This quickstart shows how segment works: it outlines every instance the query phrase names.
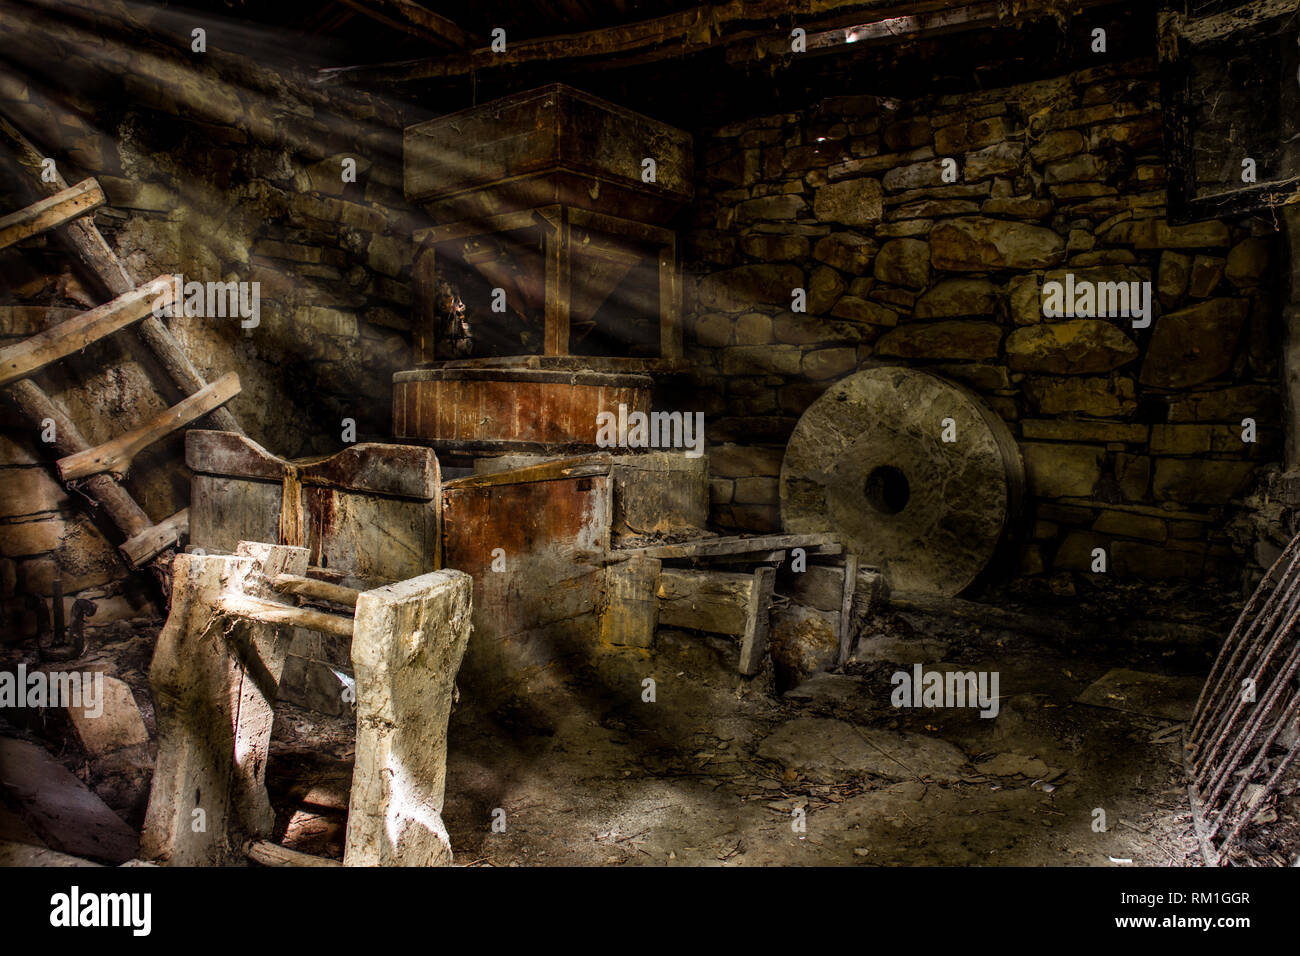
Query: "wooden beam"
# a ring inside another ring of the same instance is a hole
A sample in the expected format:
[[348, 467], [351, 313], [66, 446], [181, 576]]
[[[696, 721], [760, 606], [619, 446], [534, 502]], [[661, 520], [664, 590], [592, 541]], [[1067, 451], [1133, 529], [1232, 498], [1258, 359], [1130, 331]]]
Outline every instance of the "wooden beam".
[[123, 473], [139, 452], [172, 432], [189, 424], [239, 393], [240, 385], [237, 373], [231, 372], [129, 432], [100, 446], [60, 459], [57, 465], [64, 482], [102, 472]]
[[63, 190], [0, 219], [0, 250], [27, 238], [61, 225], [92, 211], [105, 203], [105, 196], [96, 179], [89, 178], [76, 185]]
[[821, 555], [833, 555], [841, 553], [842, 548], [835, 534], [813, 534], [776, 534], [747, 537], [714, 537], [627, 550], [628, 555], [633, 553], [660, 559], [689, 559], [720, 556], [737, 556], [803, 547], [806, 552]]
[[465, 49], [479, 40], [477, 36], [466, 31], [449, 19], [411, 0], [339, 0], [346, 6], [371, 19], [408, 34], [459, 50]]
[[680, 627], [741, 637], [747, 633], [748, 615], [756, 579], [754, 575], [730, 572], [694, 570], [661, 567], [656, 595], [658, 599], [658, 622], [660, 626]]
[[362, 592], [358, 590], [315, 578], [280, 573], [273, 581], [273, 586], [277, 591], [355, 608], [357, 600]]
[[178, 545], [181, 540], [188, 536], [189, 518], [189, 510], [185, 508], [128, 539], [119, 547], [119, 551], [131, 567], [138, 567], [166, 549]]
[[[807, 54], [851, 51], [875, 45], [895, 43], [1036, 19], [1044, 16], [1077, 13], [1088, 7], [1114, 3], [1114, 0], [1074, 0], [1067, 4], [1045, 0], [1021, 0], [1014, 15], [1008, 15], [1007, 5], [999, 0], [985, 0], [933, 10], [916, 9], [909, 12], [900, 8], [894, 15], [878, 16], [832, 28], [808, 33], [805, 39]], [[788, 56], [791, 52], [789, 36], [762, 36], [728, 51], [728, 61]]]
[[471, 488], [480, 488], [498, 485], [525, 483], [602, 475], [608, 474], [613, 466], [608, 453], [597, 453], [590, 456], [560, 459], [513, 470], [471, 475], [444, 482], [443, 491], [450, 491]]
[[354, 622], [353, 618], [290, 605], [286, 605], [242, 594], [229, 594], [221, 597], [214, 604], [215, 609], [220, 613], [263, 623], [305, 628], [347, 638], [352, 638]]
[[[404, 82], [467, 74], [485, 70], [541, 61], [579, 61], [581, 67], [614, 68], [676, 58], [715, 47], [745, 41], [760, 41], [790, 56], [790, 30], [797, 25], [809, 30], [847, 25], [885, 39], [902, 35], [915, 36], [990, 25], [986, 16], [976, 18], [964, 10], [1000, 6], [989, 2], [966, 4], [952, 11], [952, 0], [901, 0], [893, 3], [869, 0], [732, 0], [712, 6], [705, 5], [648, 20], [573, 34], [537, 38], [510, 44], [504, 53], [495, 53], [488, 48], [436, 58], [319, 70], [321, 81], [340, 79]], [[1022, 0], [1014, 14], [1005, 13], [996, 22], [1010, 24], [1114, 2], [1110, 0]], [[907, 20], [948, 10], [948, 15], [925, 21], [916, 30], [903, 30]], [[840, 42], [842, 49], [855, 48]]]
[[140, 320], [154, 309], [171, 301], [176, 288], [170, 278], [160, 277], [149, 284], [119, 296], [107, 303], [43, 331], [16, 344], [0, 350], [0, 387], [25, 378], [48, 365], [84, 349], [92, 343]]
[[[66, 456], [88, 450], [91, 446], [74, 423], [58, 405], [35, 384], [29, 381], [20, 381], [10, 386], [8, 392], [20, 412], [34, 430], [41, 431], [46, 420], [54, 423], [52, 448], [56, 453]], [[152, 523], [147, 515], [126, 491], [110, 475], [98, 475], [88, 479], [79, 490], [91, 497], [125, 536], [131, 537], [148, 529]]]
[[[78, 258], [109, 299], [134, 290], [136, 284], [91, 219], [81, 218], [70, 222], [56, 234]], [[168, 376], [183, 394], [192, 395], [206, 384], [165, 325], [151, 314], [141, 322], [138, 329], [140, 335]], [[53, 182], [46, 183], [42, 175], [44, 156], [7, 120], [0, 116], [0, 141], [8, 145], [18, 164], [28, 172], [31, 182], [38, 191], [51, 195], [67, 188], [67, 183], [56, 171]], [[218, 407], [209, 414], [212, 427], [220, 430], [244, 433], [238, 421], [228, 409]]]

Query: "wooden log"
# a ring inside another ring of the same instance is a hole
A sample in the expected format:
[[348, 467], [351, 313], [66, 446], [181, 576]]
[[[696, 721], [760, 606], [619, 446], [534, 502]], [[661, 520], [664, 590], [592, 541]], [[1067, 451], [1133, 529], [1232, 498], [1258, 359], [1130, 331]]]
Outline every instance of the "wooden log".
[[0, 386], [25, 378], [44, 367], [82, 350], [92, 343], [142, 319], [154, 309], [170, 302], [175, 291], [173, 282], [165, 277], [160, 277], [146, 285], [117, 297], [111, 301], [43, 331], [16, 344], [0, 350]]
[[775, 567], [760, 567], [754, 571], [754, 581], [746, 614], [745, 630], [742, 636], [738, 668], [741, 673], [749, 677], [758, 673], [766, 656], [769, 636], [771, 602], [775, 577]]
[[453, 861], [450, 843], [441, 817], [445, 792], [447, 733], [455, 682], [470, 636], [472, 580], [463, 572], [444, 569], [366, 592], [358, 599], [351, 653], [357, 696], [356, 754], [349, 802], [344, 861], [347, 866], [415, 866], [448, 865]]
[[178, 545], [183, 538], [187, 537], [189, 524], [189, 509], [185, 508], [128, 539], [119, 547], [119, 551], [131, 567], [138, 567], [151, 559], [164, 550]]
[[261, 623], [305, 628], [351, 639], [353, 633], [353, 618], [290, 605], [279, 604], [275, 602], [245, 595], [226, 594], [215, 601], [213, 606], [217, 612]]
[[[135, 289], [135, 282], [90, 218], [80, 218], [70, 222], [55, 234], [78, 258], [91, 276], [110, 299]], [[206, 384], [165, 325], [151, 314], [139, 323], [138, 332], [171, 380], [184, 394], [189, 395], [201, 390]], [[56, 171], [53, 182], [45, 183], [42, 173], [43, 155], [7, 120], [0, 116], [0, 140], [9, 146], [20, 166], [27, 170], [34, 188], [47, 196], [67, 188], [67, 183]], [[214, 428], [243, 433], [234, 415], [227, 409], [218, 407], [210, 413], [209, 420]]]
[[277, 591], [355, 608], [357, 600], [362, 592], [358, 590], [315, 578], [285, 574], [280, 574], [274, 580], [273, 585]]
[[76, 185], [60, 191], [25, 208], [0, 219], [0, 250], [20, 241], [63, 224], [92, 211], [105, 203], [105, 196], [96, 179], [89, 178]]
[[599, 619], [600, 640], [616, 646], [652, 647], [658, 622], [658, 602], [656, 595], [661, 564], [659, 560], [638, 555], [620, 563], [609, 566], [605, 571], [605, 592]]
[[200, 418], [238, 393], [240, 386], [237, 373], [230, 372], [137, 428], [96, 448], [61, 459], [57, 464], [64, 482], [102, 472], [122, 473], [140, 451], [174, 431]]
[[[34, 430], [41, 430], [46, 419], [54, 423], [53, 449], [61, 455], [71, 455], [85, 451], [91, 447], [72, 420], [33, 382], [21, 381], [9, 386], [9, 393], [20, 412]], [[89, 478], [79, 489], [92, 498], [126, 537], [130, 538], [148, 529], [153, 523], [125, 489], [109, 475], [96, 475]]]
[[274, 867], [341, 867], [343, 862], [324, 857], [293, 850], [268, 841], [250, 841], [245, 848], [245, 854], [248, 859], [265, 866]]

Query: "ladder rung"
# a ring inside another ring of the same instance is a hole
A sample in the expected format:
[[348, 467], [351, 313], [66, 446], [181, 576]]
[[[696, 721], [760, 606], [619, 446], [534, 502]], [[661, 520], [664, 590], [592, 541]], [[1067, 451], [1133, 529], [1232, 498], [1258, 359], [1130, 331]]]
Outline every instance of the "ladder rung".
[[0, 250], [24, 239], [59, 226], [87, 214], [105, 203], [105, 196], [98, 182], [92, 177], [0, 219]]
[[240, 385], [237, 373], [230, 372], [132, 431], [95, 448], [60, 459], [58, 465], [61, 477], [65, 482], [106, 471], [121, 474], [139, 452], [169, 434], [201, 417], [239, 393]]
[[189, 517], [187, 507], [130, 538], [120, 546], [119, 550], [130, 566], [134, 568], [146, 563], [165, 549], [178, 543], [181, 538], [188, 535]]
[[176, 289], [171, 279], [161, 276], [150, 283], [6, 348], [0, 350], [0, 386], [25, 378], [46, 366], [83, 349], [94, 342], [148, 316], [156, 304], [160, 306], [170, 303]]

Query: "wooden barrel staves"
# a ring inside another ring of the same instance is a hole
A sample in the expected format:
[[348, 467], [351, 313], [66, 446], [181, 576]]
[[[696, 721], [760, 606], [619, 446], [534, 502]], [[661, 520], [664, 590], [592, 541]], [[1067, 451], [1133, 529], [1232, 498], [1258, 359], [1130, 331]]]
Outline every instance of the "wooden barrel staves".
[[954, 596], [969, 586], [991, 561], [1017, 526], [1025, 490], [1025, 469], [1013, 436], [1002, 421], [965, 388], [921, 370], [885, 367], [861, 371], [832, 386], [801, 417], [788, 444], [779, 482], [783, 529], [791, 533], [833, 532], [841, 535], [846, 551], [856, 553], [864, 564], [881, 567], [893, 589]]

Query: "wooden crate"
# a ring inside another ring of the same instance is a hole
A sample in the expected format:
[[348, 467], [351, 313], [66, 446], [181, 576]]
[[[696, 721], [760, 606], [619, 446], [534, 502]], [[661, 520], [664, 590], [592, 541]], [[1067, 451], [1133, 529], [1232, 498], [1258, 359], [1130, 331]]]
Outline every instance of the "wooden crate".
[[[436, 224], [479, 219], [554, 203], [595, 211], [618, 210], [623, 217], [646, 223], [664, 221], [693, 196], [693, 145], [689, 134], [566, 85], [555, 83], [476, 106], [407, 128], [404, 137], [405, 193], [410, 200], [425, 207]], [[646, 157], [656, 160], [655, 183], [642, 182], [642, 163]]]

